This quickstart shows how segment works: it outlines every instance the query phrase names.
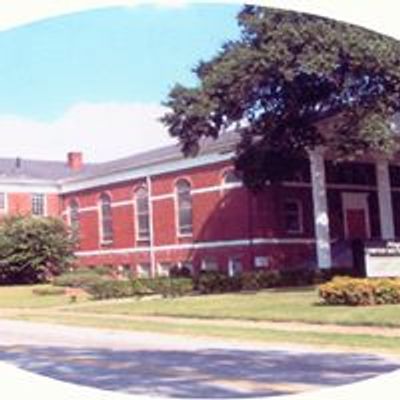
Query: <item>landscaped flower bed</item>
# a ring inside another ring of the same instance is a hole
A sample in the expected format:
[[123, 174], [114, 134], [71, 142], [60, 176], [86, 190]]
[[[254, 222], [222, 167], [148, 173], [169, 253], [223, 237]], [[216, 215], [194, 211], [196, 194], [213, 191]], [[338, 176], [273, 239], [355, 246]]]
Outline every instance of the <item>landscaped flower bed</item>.
[[369, 278], [336, 277], [331, 281], [320, 286], [319, 289], [319, 295], [323, 300], [325, 304], [334, 305], [342, 305], [361, 306], [387, 304], [396, 304], [400, 303], [400, 279], [388, 278], [383, 279]]

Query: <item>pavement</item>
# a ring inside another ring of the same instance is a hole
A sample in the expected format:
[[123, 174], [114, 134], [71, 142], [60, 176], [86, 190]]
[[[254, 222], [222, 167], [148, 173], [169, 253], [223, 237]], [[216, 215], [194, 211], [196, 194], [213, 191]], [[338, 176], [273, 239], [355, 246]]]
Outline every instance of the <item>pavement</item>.
[[163, 334], [106, 330], [7, 320], [0, 320], [0, 362], [49, 378], [94, 388], [139, 395], [189, 399], [208, 398], [239, 398], [264, 397], [314, 391], [350, 384], [373, 378], [400, 368], [400, 359], [371, 354], [329, 351], [318, 351], [308, 347], [259, 345], [230, 342], [216, 339], [190, 338]]

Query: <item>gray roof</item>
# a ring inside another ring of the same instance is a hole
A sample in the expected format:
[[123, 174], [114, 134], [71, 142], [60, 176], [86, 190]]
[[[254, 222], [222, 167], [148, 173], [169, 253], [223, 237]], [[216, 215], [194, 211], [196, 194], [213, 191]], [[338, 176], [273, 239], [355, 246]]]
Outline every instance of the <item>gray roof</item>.
[[[54, 182], [59, 181], [70, 181], [81, 180], [98, 176], [104, 176], [115, 172], [133, 169], [184, 158], [178, 145], [170, 145], [153, 150], [140, 153], [127, 157], [103, 163], [96, 163], [84, 164], [83, 168], [78, 171], [74, 171], [69, 168], [67, 162], [57, 161], [50, 161], [32, 160], [13, 158], [0, 158], [0, 180], [37, 180]], [[202, 140], [201, 142], [199, 155], [207, 154], [217, 152], [222, 152], [231, 150], [238, 139], [238, 134], [227, 132], [222, 135], [216, 140], [210, 138]]]
[[34, 160], [18, 158], [0, 158], [0, 180], [32, 180], [55, 181], [69, 177], [72, 177], [87, 171], [93, 167], [93, 164], [88, 164], [83, 167], [83, 169], [78, 172], [72, 170], [68, 167], [67, 162], [57, 161], [52, 161]]

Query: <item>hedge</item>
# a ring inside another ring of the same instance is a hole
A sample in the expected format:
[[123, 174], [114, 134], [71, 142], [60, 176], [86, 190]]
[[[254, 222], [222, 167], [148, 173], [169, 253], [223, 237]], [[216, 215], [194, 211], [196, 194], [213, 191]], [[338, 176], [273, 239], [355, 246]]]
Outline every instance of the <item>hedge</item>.
[[125, 281], [119, 281], [110, 279], [97, 281], [87, 287], [87, 292], [95, 299], [105, 299], [141, 296], [152, 294], [159, 294], [165, 297], [176, 297], [190, 294], [193, 290], [193, 284], [191, 279], [183, 278], [156, 278], [152, 279], [137, 279]]
[[278, 286], [280, 284], [281, 280], [280, 272], [276, 270], [262, 270], [258, 271], [244, 272], [242, 274], [231, 277], [223, 273], [210, 271], [211, 272], [202, 272], [195, 281], [195, 289], [199, 292], [203, 294], [234, 292], [244, 290], [259, 290]]
[[388, 278], [381, 279], [371, 278], [362, 278], [336, 277], [331, 281], [319, 286], [319, 295], [325, 304], [332, 305], [366, 306], [370, 305], [393, 304], [400, 304], [400, 279]]
[[65, 273], [55, 278], [52, 283], [55, 286], [78, 288], [86, 290], [91, 286], [97, 283], [102, 282], [109, 279], [102, 269], [79, 268], [77, 270]]

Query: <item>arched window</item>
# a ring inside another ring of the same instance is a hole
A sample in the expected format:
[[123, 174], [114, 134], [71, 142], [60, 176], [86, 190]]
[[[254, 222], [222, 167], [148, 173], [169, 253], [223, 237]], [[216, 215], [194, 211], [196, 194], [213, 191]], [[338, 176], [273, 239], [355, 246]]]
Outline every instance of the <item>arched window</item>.
[[112, 216], [111, 199], [109, 195], [104, 192], [100, 197], [100, 205], [101, 219], [100, 217], [101, 225], [101, 242], [109, 242], [113, 240], [113, 231]]
[[140, 187], [136, 192], [136, 203], [137, 239], [140, 240], [148, 240], [150, 237], [149, 211], [149, 204], [148, 191], [146, 187]]
[[192, 234], [193, 229], [192, 222], [192, 203], [191, 186], [189, 182], [185, 180], [179, 180], [176, 185], [177, 198], [178, 216], [178, 231], [179, 235], [188, 235]]
[[242, 182], [241, 181], [234, 169], [230, 169], [226, 171], [223, 176], [223, 184], [226, 185], [238, 183]]
[[77, 201], [78, 200], [72, 199], [70, 202], [69, 206], [70, 218], [70, 223], [71, 229], [74, 235], [80, 234], [79, 233], [80, 226], [79, 215], [79, 205]]

